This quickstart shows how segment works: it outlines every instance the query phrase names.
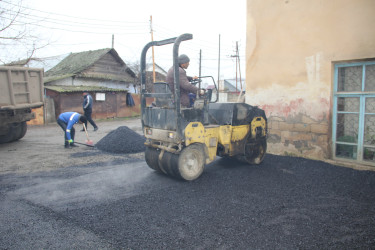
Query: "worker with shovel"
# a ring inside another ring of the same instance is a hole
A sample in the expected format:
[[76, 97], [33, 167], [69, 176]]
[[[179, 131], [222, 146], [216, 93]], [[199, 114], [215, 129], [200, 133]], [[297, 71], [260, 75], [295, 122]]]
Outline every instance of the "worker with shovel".
[[60, 114], [57, 120], [57, 122], [64, 132], [65, 142], [65, 148], [69, 148], [76, 147], [78, 146], [74, 144], [74, 140], [75, 132], [74, 126], [76, 123], [85, 124], [87, 121], [86, 117], [76, 112], [66, 112], [61, 114]]

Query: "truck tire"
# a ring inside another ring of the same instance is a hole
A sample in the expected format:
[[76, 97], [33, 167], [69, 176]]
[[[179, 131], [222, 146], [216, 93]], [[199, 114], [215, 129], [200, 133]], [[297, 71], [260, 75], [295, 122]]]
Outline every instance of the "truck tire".
[[13, 141], [19, 140], [19, 139], [23, 138], [26, 133], [27, 129], [27, 123], [25, 122], [21, 122], [17, 124], [14, 128], [14, 136]]
[[11, 133], [9, 133], [5, 135], [1, 135], [0, 138], [0, 143], [6, 143], [12, 141], [13, 137], [13, 134]]
[[27, 123], [26, 122], [22, 122], [22, 126], [21, 124], [22, 129], [20, 137], [17, 139], [20, 139], [24, 137], [27, 131]]
[[0, 138], [0, 143], [6, 143], [18, 140], [22, 138], [23, 138], [26, 133], [27, 129], [27, 125], [26, 122], [21, 122], [19, 123], [13, 123], [9, 125], [8, 129], [8, 133], [5, 135], [1, 135]]
[[7, 143], [13, 141], [16, 136], [16, 130], [15, 132], [17, 125], [17, 123], [12, 123], [14, 124], [9, 124], [8, 126], [8, 130], [7, 134], [3, 135], [0, 136], [0, 143]]

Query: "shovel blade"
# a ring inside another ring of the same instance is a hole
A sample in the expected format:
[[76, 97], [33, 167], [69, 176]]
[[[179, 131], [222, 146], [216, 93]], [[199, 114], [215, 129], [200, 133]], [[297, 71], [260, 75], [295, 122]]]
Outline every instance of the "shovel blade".
[[91, 147], [95, 147], [93, 144], [89, 145], [91, 144], [87, 144], [78, 142], [75, 141], [74, 143], [86, 146]]

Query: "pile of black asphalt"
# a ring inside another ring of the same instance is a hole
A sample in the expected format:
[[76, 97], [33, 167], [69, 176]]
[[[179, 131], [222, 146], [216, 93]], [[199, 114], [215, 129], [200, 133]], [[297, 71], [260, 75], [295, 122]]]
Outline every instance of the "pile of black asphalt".
[[126, 165], [122, 162], [95, 165], [89, 168], [77, 166], [23, 176], [1, 176], [0, 181], [0, 229], [0, 249], [69, 249], [73, 248], [96, 249], [375, 249], [375, 171], [361, 171], [307, 159], [284, 156], [267, 155], [263, 163], [256, 166], [250, 166], [221, 157], [206, 167], [201, 177], [193, 182], [179, 181], [153, 171], [141, 160]]
[[136, 153], [145, 151], [145, 147], [144, 143], [145, 141], [145, 137], [137, 133], [131, 129], [126, 126], [121, 126], [114, 130], [109, 133], [98, 142], [95, 146], [100, 150], [111, 153], [120, 154]]

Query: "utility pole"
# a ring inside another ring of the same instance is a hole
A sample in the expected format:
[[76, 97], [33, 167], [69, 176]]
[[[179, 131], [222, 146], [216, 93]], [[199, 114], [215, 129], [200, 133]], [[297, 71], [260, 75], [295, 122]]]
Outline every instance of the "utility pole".
[[242, 82], [241, 74], [240, 63], [240, 59], [238, 45], [238, 41], [237, 44], [237, 52], [238, 64], [240, 83], [241, 91], [241, 93], [243, 89]]
[[[152, 53], [153, 69], [153, 82], [156, 82], [155, 65], [154, 52], [154, 46], [152, 46]], [[152, 20], [152, 14], [150, 17], [150, 27], [151, 39], [152, 43], [154, 41], [153, 39], [153, 35]]]
[[112, 34], [112, 50], [114, 47], [114, 34]]
[[218, 93], [220, 89], [220, 33], [219, 36], [219, 48], [218, 63]]
[[[201, 78], [201, 65], [202, 55], [202, 51], [200, 48], [199, 61], [199, 79]], [[199, 85], [198, 85], [200, 89], [201, 87], [201, 82], [199, 81]]]
[[237, 102], [239, 102], [243, 93], [244, 93], [242, 82], [241, 74], [240, 63], [240, 59], [238, 47], [238, 41], [237, 43], [237, 52], [238, 64], [239, 72], [240, 82], [241, 90], [239, 95], [238, 96]]
[[237, 79], [238, 79], [237, 75], [238, 69], [237, 71], [238, 61], [238, 42], [236, 42], [236, 57], [235, 55], [236, 59], [236, 94], [238, 91]]
[[202, 51], [200, 48], [199, 61], [199, 77], [201, 77], [201, 65], [202, 55]]
[[238, 41], [236, 41], [236, 48], [235, 55], [230, 56], [236, 58], [236, 92], [238, 92], [238, 77], [237, 73], [239, 72], [240, 83], [240, 87], [241, 91], [239, 92], [242, 92], [242, 81], [241, 76], [240, 63], [239, 52], [238, 45]]

